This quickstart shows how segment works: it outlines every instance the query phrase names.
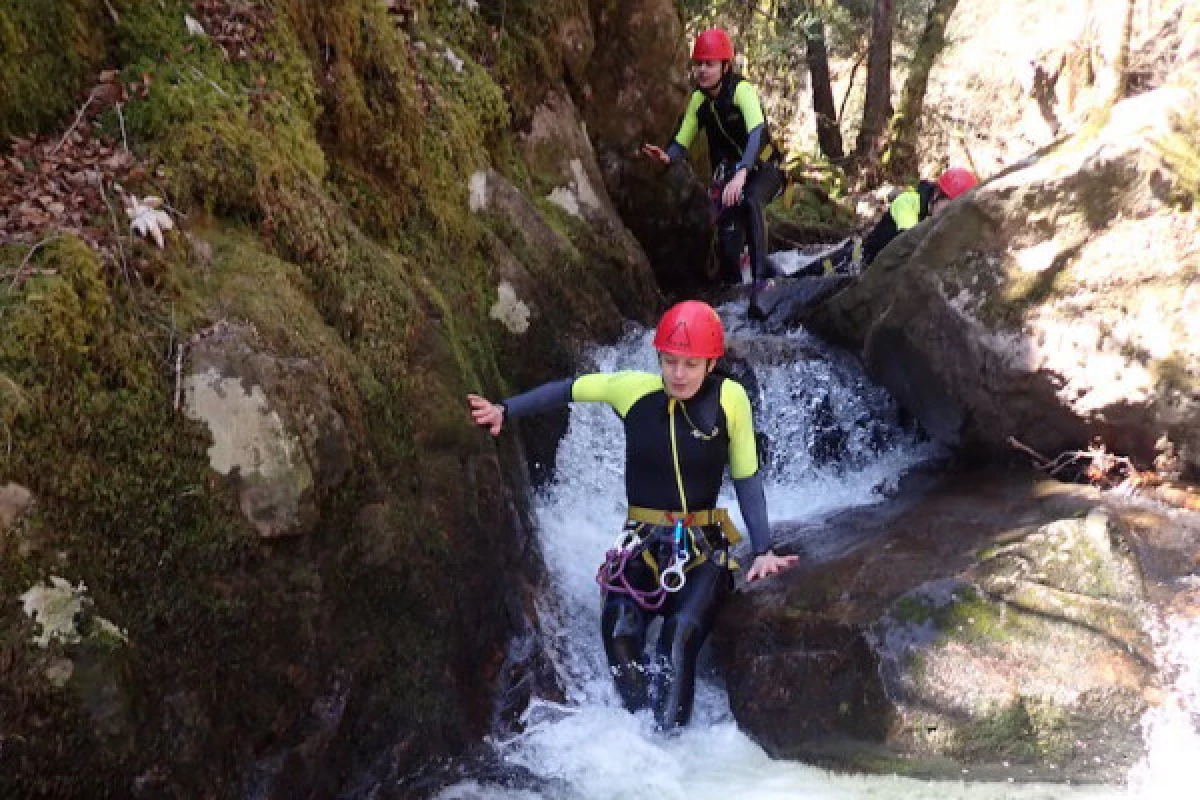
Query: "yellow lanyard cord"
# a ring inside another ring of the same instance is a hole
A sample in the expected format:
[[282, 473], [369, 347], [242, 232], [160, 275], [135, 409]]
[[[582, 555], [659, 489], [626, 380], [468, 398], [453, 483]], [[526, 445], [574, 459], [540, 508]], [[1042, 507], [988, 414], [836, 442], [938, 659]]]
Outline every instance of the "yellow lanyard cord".
[[674, 398], [670, 398], [668, 402], [669, 416], [669, 434], [676, 479], [683, 513], [688, 514], [687, 502], [677, 448], [674, 412], [678, 401]]

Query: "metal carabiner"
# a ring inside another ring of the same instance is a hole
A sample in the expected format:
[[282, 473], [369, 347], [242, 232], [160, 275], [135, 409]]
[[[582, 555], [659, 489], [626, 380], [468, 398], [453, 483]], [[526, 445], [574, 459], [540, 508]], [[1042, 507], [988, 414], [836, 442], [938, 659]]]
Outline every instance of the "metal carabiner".
[[641, 542], [637, 534], [637, 528], [626, 528], [619, 533], [613, 543], [611, 549], [619, 552], [633, 549]]
[[660, 585], [665, 591], [673, 593], [681, 590], [686, 583], [685, 566], [689, 560], [690, 556], [683, 538], [683, 526], [681, 520], [676, 522], [674, 542], [674, 557], [670, 565], [660, 573]]

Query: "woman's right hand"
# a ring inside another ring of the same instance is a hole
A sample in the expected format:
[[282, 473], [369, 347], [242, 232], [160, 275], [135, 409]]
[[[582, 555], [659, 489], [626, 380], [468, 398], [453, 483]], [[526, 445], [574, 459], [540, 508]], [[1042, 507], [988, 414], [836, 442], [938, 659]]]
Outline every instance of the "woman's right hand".
[[468, 393], [467, 397], [473, 423], [481, 427], [488, 428], [491, 435], [496, 436], [500, 433], [504, 419], [504, 407], [492, 403], [482, 396]]
[[670, 156], [661, 148], [652, 144], [644, 144], [641, 149], [642, 154], [655, 159], [665, 165], [669, 165], [671, 162]]

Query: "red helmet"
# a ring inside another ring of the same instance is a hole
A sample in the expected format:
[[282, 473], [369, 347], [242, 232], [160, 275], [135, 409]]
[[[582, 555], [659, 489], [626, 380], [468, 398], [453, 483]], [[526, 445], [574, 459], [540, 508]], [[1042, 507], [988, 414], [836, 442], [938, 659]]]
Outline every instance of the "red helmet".
[[728, 61], [734, 59], [734, 49], [730, 36], [721, 28], [710, 28], [700, 33], [695, 40], [692, 55], [692, 61]]
[[941, 191], [949, 198], [953, 199], [978, 185], [978, 181], [974, 173], [967, 169], [959, 167], [953, 167], [946, 170], [937, 180], [937, 184]]
[[713, 359], [720, 357], [724, 352], [724, 332], [719, 316], [711, 306], [701, 301], [689, 300], [674, 305], [663, 316], [657, 328], [654, 340], [654, 347], [661, 352], [680, 356]]

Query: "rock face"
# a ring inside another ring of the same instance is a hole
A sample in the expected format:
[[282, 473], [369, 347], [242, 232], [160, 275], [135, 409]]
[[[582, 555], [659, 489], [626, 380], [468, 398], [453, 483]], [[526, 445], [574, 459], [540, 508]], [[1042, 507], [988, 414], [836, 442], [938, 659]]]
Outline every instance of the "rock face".
[[877, 259], [858, 284], [836, 296], [807, 320], [816, 330], [860, 349], [869, 371], [936, 436], [995, 454], [1006, 452], [1010, 435], [1050, 456], [1100, 437], [1108, 448], [1149, 463], [1168, 443], [1194, 471], [1200, 464], [1200, 330], [1193, 322], [1200, 303], [1195, 244], [1200, 231], [1196, 216], [1178, 211], [1178, 180], [1162, 149], [1192, 129], [1180, 113], [1197, 102], [1193, 89], [1165, 88], [1117, 104], [1106, 127], [1032, 158], [949, 206], [941, 215], [897, 238]]
[[775, 755], [874, 770], [931, 776], [986, 775], [997, 778], [1119, 781], [1141, 750], [1138, 721], [1146, 706], [1142, 693], [1154, 678], [1148, 640], [1139, 620], [1145, 594], [1134, 549], [1145, 522], [1137, 514], [1108, 508], [1092, 491], [1048, 482], [1035, 484], [1026, 476], [965, 476], [889, 513], [853, 512], [835, 520], [824, 533], [836, 538], [843, 529], [867, 541], [857, 552], [741, 596], [722, 621], [718, 639], [727, 670], [731, 703], [739, 724]]
[[640, 145], [649, 142], [666, 147], [685, 106], [690, 86], [687, 73], [687, 43], [675, 3], [668, 0], [622, 0], [614, 2], [591, 3], [589, 33], [592, 41], [590, 59], [569, 72], [573, 94], [587, 125], [601, 177], [621, 216], [647, 253], [661, 283], [669, 286], [701, 280], [709, 251], [708, 202], [702, 185], [689, 167], [666, 168], [637, 155]]
[[330, 392], [315, 363], [301, 359], [280, 359], [255, 347], [251, 328], [223, 325], [194, 340], [189, 373], [183, 380], [184, 405], [187, 415], [208, 425], [213, 441], [209, 452], [212, 469], [236, 482], [240, 509], [263, 538], [311, 531], [318, 519], [317, 492], [335, 489], [351, 467], [350, 442], [341, 415], [334, 409]]

